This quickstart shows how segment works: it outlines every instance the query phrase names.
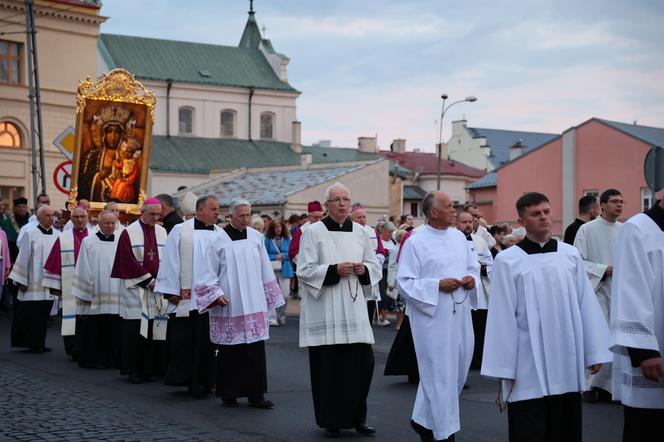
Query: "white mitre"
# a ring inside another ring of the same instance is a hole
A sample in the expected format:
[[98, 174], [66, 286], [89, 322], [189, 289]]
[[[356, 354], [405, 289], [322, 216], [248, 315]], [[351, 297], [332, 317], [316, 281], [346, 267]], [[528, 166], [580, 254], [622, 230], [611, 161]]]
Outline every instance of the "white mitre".
[[180, 204], [180, 210], [183, 216], [189, 215], [191, 214], [195, 214], [196, 210], [196, 202], [198, 198], [195, 194], [191, 192], [187, 192], [187, 193], [182, 200]]

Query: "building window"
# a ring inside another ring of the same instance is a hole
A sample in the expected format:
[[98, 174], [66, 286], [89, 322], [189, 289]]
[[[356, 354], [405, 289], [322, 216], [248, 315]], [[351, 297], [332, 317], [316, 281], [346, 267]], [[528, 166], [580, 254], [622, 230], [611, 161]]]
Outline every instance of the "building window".
[[19, 84], [21, 79], [20, 75], [21, 59], [21, 44], [13, 42], [4, 41], [0, 41], [0, 82], [12, 83]]
[[419, 204], [416, 202], [411, 202], [410, 205], [410, 214], [414, 217], [419, 217]]
[[16, 125], [12, 123], [8, 122], [0, 122], [0, 147], [13, 148], [21, 148], [21, 138], [20, 133]]
[[642, 211], [646, 211], [650, 209], [652, 207], [653, 203], [653, 193], [649, 188], [645, 187], [641, 189], [641, 197], [642, 205], [641, 209]]
[[190, 107], [180, 107], [178, 110], [178, 131], [179, 135], [189, 135], [193, 134], [194, 109]]
[[260, 115], [260, 139], [274, 139], [274, 119], [275, 117], [273, 113], [266, 112]]
[[235, 116], [235, 112], [230, 110], [223, 110], [220, 115], [220, 131], [221, 137], [235, 137], [234, 128]]

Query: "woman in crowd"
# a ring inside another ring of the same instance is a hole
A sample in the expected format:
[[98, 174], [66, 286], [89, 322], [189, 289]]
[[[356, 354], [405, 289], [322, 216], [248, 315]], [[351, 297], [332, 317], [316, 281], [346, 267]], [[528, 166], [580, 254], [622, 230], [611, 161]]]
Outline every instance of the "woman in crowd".
[[286, 311], [290, 289], [290, 281], [294, 274], [292, 264], [289, 258], [288, 250], [291, 242], [290, 233], [284, 222], [280, 219], [276, 219], [271, 221], [265, 234], [265, 246], [283, 295], [286, 302], [283, 306], [270, 312], [270, 326], [285, 325], [286, 321]]

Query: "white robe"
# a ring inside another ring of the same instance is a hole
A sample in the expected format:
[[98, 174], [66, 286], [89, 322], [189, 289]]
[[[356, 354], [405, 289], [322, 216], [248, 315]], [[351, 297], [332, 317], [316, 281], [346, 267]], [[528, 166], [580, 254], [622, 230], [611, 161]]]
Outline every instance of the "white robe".
[[[216, 253], [219, 257], [216, 279], [220, 282], [221, 287], [215, 287], [213, 281], [197, 295], [198, 308], [201, 313], [209, 311], [210, 331], [210, 338], [213, 343], [221, 345], [247, 344], [269, 339], [268, 313], [270, 309], [281, 307], [285, 302], [265, 247], [264, 236], [250, 226], [247, 230], [247, 239], [233, 241], [223, 229], [214, 241], [210, 243], [213, 248], [207, 254]], [[224, 293], [229, 299], [229, 303], [226, 307], [217, 306], [210, 308], [210, 304]]]
[[[376, 254], [376, 257], [381, 267], [382, 267], [386, 257], [382, 254], [376, 253], [378, 246], [378, 238], [375, 229], [365, 224], [364, 228], [369, 236], [370, 241], [373, 249]], [[381, 297], [379, 287], [379, 280], [377, 281], [372, 281], [372, 291], [373, 297], [370, 301], [380, 301]]]
[[[610, 315], [611, 289], [612, 277], [605, 274], [607, 267], [613, 264], [613, 255], [614, 245], [623, 224], [617, 222], [611, 223], [605, 220], [601, 216], [580, 226], [573, 245], [578, 249], [586, 268], [587, 274], [590, 280], [608, 324]], [[611, 381], [612, 364], [604, 364], [598, 374], [588, 376], [588, 389], [595, 387], [612, 392]]]
[[459, 409], [459, 398], [469, 370], [473, 352], [474, 339], [471, 316], [471, 309], [477, 304], [477, 290], [458, 289], [451, 294], [442, 292], [439, 287], [439, 280], [449, 278], [460, 279], [468, 275], [475, 277], [475, 286], [479, 286], [479, 264], [476, 257], [472, 252], [463, 233], [454, 228], [439, 230], [427, 225], [407, 240], [403, 247], [399, 261], [397, 281], [400, 291], [406, 298], [420, 376], [419, 384], [412, 417], [415, 422], [433, 431], [435, 439], [445, 439], [460, 430]]
[[[28, 287], [26, 291], [18, 291], [18, 299], [21, 301], [38, 301], [57, 300], [57, 296], [51, 295], [48, 288], [43, 287], [42, 283], [44, 276], [44, 265], [56, 240], [57, 240], [61, 233], [54, 229], [50, 235], [44, 234], [40, 229], [36, 227], [27, 231], [22, 239], [23, 240], [15, 263], [9, 277], [15, 282]], [[57, 302], [54, 305], [57, 312]]]
[[17, 238], [16, 243], [19, 248], [23, 239], [28, 232], [36, 228], [39, 224], [39, 223], [35, 214], [34, 214], [29, 217], [28, 221], [25, 225], [20, 228]]
[[513, 246], [497, 255], [493, 265], [492, 282], [481, 375], [503, 380], [503, 400], [513, 402], [572, 392], [584, 391], [586, 387], [586, 367], [611, 361], [612, 356], [609, 350], [609, 331], [578, 251], [572, 246], [557, 240], [557, 252], [528, 254], [518, 246]]
[[611, 349], [614, 353], [613, 376], [613, 398], [631, 407], [664, 409], [664, 378], [652, 381], [643, 377], [639, 367], [633, 368], [627, 351], [627, 347], [660, 351], [660, 356], [664, 354], [664, 233], [650, 217], [644, 214], [637, 214], [624, 224], [615, 246], [611, 309]]
[[[115, 236], [113, 241], [102, 241], [96, 234], [92, 234], [83, 240], [74, 272], [73, 285], [73, 294], [78, 300], [78, 310], [80, 314], [98, 315], [103, 314], [119, 315], [119, 300], [121, 296], [129, 296], [129, 289], [125, 288], [124, 280], [110, 277], [113, 266], [119, 237]], [[88, 305], [82, 304], [81, 300], [90, 304]]]
[[[491, 253], [490, 248], [484, 239], [476, 234], [471, 234], [472, 240], [468, 242], [480, 265], [475, 276], [476, 280], [481, 283], [477, 286], [477, 309], [486, 310], [488, 309], [489, 288], [489, 282], [493, 265], [493, 257]], [[481, 276], [481, 262], [486, 265], [487, 276]]]
[[302, 299], [301, 304], [299, 339], [299, 347], [357, 343], [374, 343], [374, 338], [367, 314], [366, 300], [370, 300], [373, 296], [371, 286], [360, 284], [357, 276], [352, 275], [348, 278], [342, 278], [338, 284], [323, 286], [328, 267], [341, 262], [363, 263], [368, 270], [371, 283], [381, 279], [382, 271], [368, 233], [364, 227], [357, 223], [352, 222], [352, 231], [329, 231], [323, 222], [314, 223], [304, 232], [301, 240], [298, 266], [297, 271]]

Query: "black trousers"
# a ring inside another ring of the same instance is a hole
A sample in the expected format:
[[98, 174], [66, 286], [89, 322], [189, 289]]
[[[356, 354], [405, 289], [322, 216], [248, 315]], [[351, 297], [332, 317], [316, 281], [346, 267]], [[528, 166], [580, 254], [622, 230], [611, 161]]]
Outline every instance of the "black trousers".
[[410, 383], [415, 383], [419, 382], [419, 372], [412, 333], [408, 316], [405, 314], [400, 328], [396, 335], [389, 353], [384, 371], [384, 375], [388, 376], [403, 375], [407, 375]]
[[367, 399], [373, 374], [374, 364], [374, 358], [371, 344], [344, 344], [309, 347], [310, 376], [316, 423], [320, 428], [341, 429], [353, 428], [365, 422], [367, 413]]
[[99, 315], [89, 315], [85, 316], [79, 315], [77, 318], [77, 326], [80, 321], [80, 329], [79, 342], [80, 348], [78, 362], [79, 366], [83, 368], [102, 368], [119, 367], [120, 353], [121, 320], [119, 315], [107, 314], [101, 314]]
[[174, 312], [169, 315], [168, 325], [169, 363], [164, 383], [171, 386], [188, 386], [192, 388], [202, 387], [206, 390], [210, 390], [214, 384], [214, 348], [210, 340], [209, 329], [209, 313], [200, 314], [196, 311], [190, 311], [188, 317], [176, 317]]
[[48, 320], [53, 303], [53, 301], [21, 301], [15, 300], [15, 312], [13, 317], [11, 333], [11, 347], [28, 348], [32, 350], [41, 350], [45, 348], [45, 342], [47, 331]]
[[[73, 361], [77, 361], [80, 351], [81, 322], [81, 315], [77, 315], [76, 320], [75, 331], [75, 335], [63, 336], [63, 342], [64, 346], [65, 354], [71, 357]], [[119, 339], [119, 333], [116, 337], [116, 339]]]
[[154, 341], [152, 338], [152, 328], [153, 320], [150, 320], [148, 326], [148, 337], [147, 339], [140, 335], [140, 320], [129, 320], [123, 319], [121, 322], [121, 347], [120, 351], [121, 355], [121, 374], [126, 375], [134, 374], [144, 378], [147, 378], [154, 375], [165, 375], [168, 360], [168, 354], [167, 341]]
[[470, 367], [472, 369], [481, 369], [485, 336], [486, 327], [488, 310], [481, 310], [479, 309], [471, 311], [472, 322], [474, 334], [474, 349]]
[[575, 392], [558, 395], [552, 395], [535, 399], [511, 402], [508, 405], [509, 442], [582, 442], [582, 421], [581, 394]]
[[246, 397], [250, 399], [262, 399], [267, 389], [267, 375], [265, 345], [264, 340], [249, 344], [223, 345], [218, 345], [216, 388], [216, 396], [226, 399], [232, 399], [242, 397]]
[[639, 442], [649, 440], [656, 440], [664, 435], [664, 409], [655, 409], [637, 408], [624, 406], [624, 419], [623, 442]]

